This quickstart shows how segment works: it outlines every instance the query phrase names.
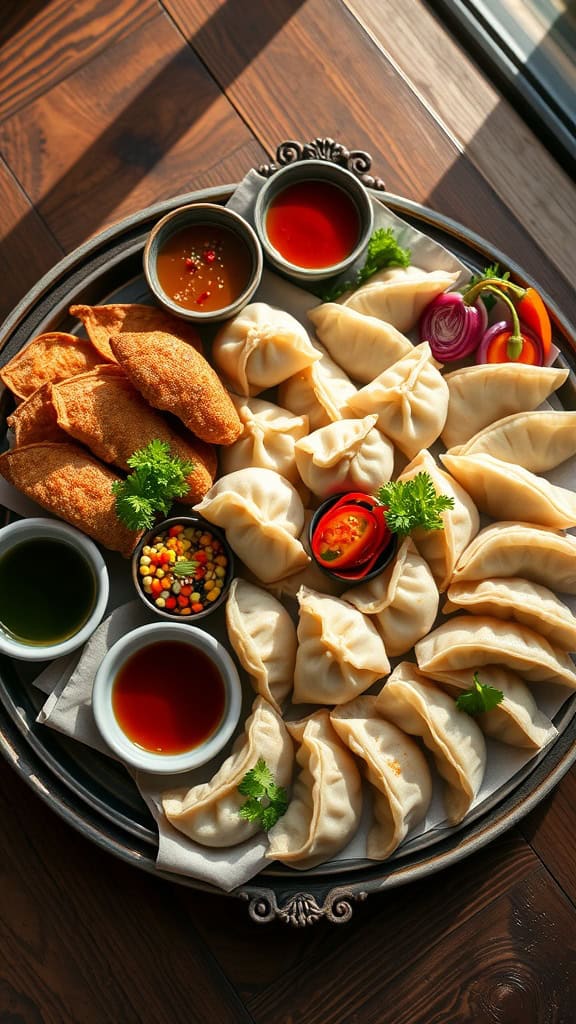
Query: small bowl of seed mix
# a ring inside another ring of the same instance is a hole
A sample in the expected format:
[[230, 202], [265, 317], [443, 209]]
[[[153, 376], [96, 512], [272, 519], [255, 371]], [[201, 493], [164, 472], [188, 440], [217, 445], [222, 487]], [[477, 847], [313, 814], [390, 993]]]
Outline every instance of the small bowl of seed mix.
[[132, 576], [138, 594], [147, 607], [163, 618], [176, 622], [195, 622], [217, 609], [225, 601], [234, 573], [233, 553], [222, 532], [196, 513], [166, 519], [158, 524], [142, 537], [132, 556]]

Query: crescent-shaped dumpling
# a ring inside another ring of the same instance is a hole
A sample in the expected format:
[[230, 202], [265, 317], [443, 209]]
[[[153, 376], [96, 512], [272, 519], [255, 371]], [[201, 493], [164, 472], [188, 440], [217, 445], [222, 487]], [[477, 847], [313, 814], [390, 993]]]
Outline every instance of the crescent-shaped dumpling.
[[519, 577], [533, 581], [557, 592], [576, 594], [576, 537], [546, 528], [520, 522], [501, 521], [491, 524], [480, 531], [467, 547], [457, 563], [451, 582], [488, 579], [496, 577]]
[[280, 713], [280, 707], [292, 689], [297, 645], [296, 627], [286, 607], [269, 592], [243, 579], [236, 578], [232, 582], [226, 605], [225, 616], [229, 642], [257, 693], [262, 694]]

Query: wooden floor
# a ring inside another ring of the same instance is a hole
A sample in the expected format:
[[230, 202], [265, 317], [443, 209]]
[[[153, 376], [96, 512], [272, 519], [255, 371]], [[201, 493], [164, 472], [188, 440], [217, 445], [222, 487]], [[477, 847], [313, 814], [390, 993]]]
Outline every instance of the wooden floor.
[[[0, 315], [4, 317], [35, 282], [64, 255], [107, 225], [155, 201], [199, 188], [239, 181], [249, 169], [273, 157], [278, 142], [328, 136], [372, 154], [374, 172], [384, 179], [390, 192], [418, 201], [469, 226], [521, 265], [543, 288], [566, 317], [574, 321], [576, 193], [565, 175], [419, 0], [3, 0], [0, 26]], [[82, 838], [40, 801], [6, 762], [0, 768], [0, 1024], [243, 1024], [572, 1024], [576, 1019], [576, 770], [572, 770], [535, 812], [480, 853], [436, 876], [358, 904], [348, 925], [333, 925], [324, 919], [300, 931], [279, 923], [256, 926], [236, 899], [203, 894], [138, 872]]]

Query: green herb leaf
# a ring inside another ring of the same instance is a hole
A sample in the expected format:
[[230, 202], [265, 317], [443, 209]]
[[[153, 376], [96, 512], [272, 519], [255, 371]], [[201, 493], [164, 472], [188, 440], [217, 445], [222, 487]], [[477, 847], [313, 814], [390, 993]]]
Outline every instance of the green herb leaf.
[[[466, 291], [474, 285], [486, 280], [495, 279], [505, 281], [509, 279], [510, 275], [509, 271], [500, 272], [500, 266], [498, 262], [486, 267], [482, 273], [477, 275], [472, 275], [469, 283], [461, 290]], [[481, 293], [481, 298], [487, 310], [490, 311], [497, 301], [496, 297], [488, 292]]]
[[470, 715], [474, 716], [491, 710], [497, 706], [503, 699], [504, 695], [501, 691], [487, 684], [483, 684], [480, 680], [477, 671], [473, 676], [473, 685], [469, 690], [464, 692], [459, 695], [456, 701], [456, 705], [458, 709]]
[[193, 576], [199, 564], [197, 561], [187, 560], [183, 560], [183, 559], [172, 564], [170, 568], [172, 573], [177, 577], [182, 577]]
[[445, 528], [440, 512], [454, 507], [454, 499], [446, 495], [437, 495], [430, 473], [420, 472], [411, 480], [390, 482], [381, 487], [378, 493], [378, 501], [386, 507], [385, 518], [390, 531], [402, 535], [406, 535], [416, 528], [420, 527], [426, 530], [436, 530]]
[[378, 270], [393, 266], [408, 267], [411, 262], [411, 250], [401, 248], [392, 228], [377, 228], [372, 234], [368, 244], [365, 263], [358, 271], [354, 280], [335, 285], [322, 296], [324, 301], [333, 301], [346, 291], [358, 287], [371, 277]]
[[168, 515], [175, 498], [181, 497], [188, 492], [187, 478], [194, 468], [194, 463], [170, 454], [170, 447], [167, 442], [155, 439], [142, 448], [134, 452], [127, 462], [134, 471], [123, 481], [117, 481], [111, 487], [116, 500], [116, 512], [119, 519], [132, 530], [149, 529], [153, 526], [156, 514]]
[[248, 798], [239, 810], [239, 816], [249, 821], [259, 821], [263, 830], [267, 832], [285, 812], [288, 806], [288, 794], [284, 788], [276, 785], [273, 775], [263, 758], [259, 758], [255, 766], [247, 772], [238, 787], [238, 791]]

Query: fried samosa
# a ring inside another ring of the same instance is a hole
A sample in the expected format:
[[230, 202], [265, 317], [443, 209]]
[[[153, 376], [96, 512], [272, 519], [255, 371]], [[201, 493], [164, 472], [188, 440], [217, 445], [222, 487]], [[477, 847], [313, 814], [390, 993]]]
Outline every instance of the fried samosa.
[[168, 442], [172, 453], [193, 463], [194, 469], [188, 478], [189, 492], [181, 501], [191, 505], [201, 499], [211, 487], [217, 468], [217, 456], [213, 447], [189, 435], [186, 439], [173, 429], [161, 413], [152, 408], [127, 378], [119, 365], [107, 364], [52, 386], [51, 397], [58, 425], [69, 435], [84, 444], [101, 460], [130, 471], [128, 460], [134, 452], [156, 438]]
[[70, 314], [81, 320], [91, 342], [106, 361], [116, 361], [109, 340], [116, 337], [122, 332], [136, 333], [156, 331], [173, 332], [182, 340], [191, 344], [202, 352], [202, 342], [194, 326], [183, 321], [177, 320], [167, 312], [155, 306], [135, 304], [113, 304], [97, 306], [74, 305], [69, 308]]
[[242, 434], [243, 426], [230, 396], [216, 373], [204, 357], [190, 345], [173, 334], [161, 330], [138, 333], [122, 333], [111, 341], [112, 351], [133, 384], [152, 406], [176, 415], [191, 432], [206, 442], [223, 445], [230, 445]]
[[108, 468], [89, 455], [78, 445], [71, 443], [38, 443], [10, 450], [0, 456], [0, 474], [11, 484], [46, 510], [60, 517], [109, 549], [129, 558], [142, 533], [130, 530], [120, 522], [116, 515], [112, 484], [120, 478]]
[[93, 346], [91, 342], [63, 332], [48, 332], [37, 336], [0, 369], [0, 378], [16, 397], [22, 399], [27, 398], [45, 383], [57, 381], [91, 369], [102, 362], [102, 358]]

